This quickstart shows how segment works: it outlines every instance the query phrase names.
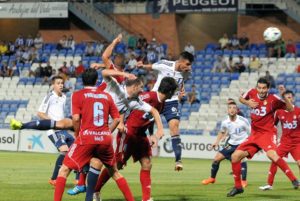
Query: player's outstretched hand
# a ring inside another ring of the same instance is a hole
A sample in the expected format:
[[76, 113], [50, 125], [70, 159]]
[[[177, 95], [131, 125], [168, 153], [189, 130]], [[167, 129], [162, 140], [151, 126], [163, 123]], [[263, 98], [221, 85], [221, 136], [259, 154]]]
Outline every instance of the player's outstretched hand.
[[125, 76], [127, 79], [132, 80], [137, 79], [137, 78], [134, 74], [126, 73]]
[[117, 44], [121, 42], [122, 40], [122, 34], [120, 33], [113, 41], [113, 43]]
[[212, 146], [212, 148], [214, 148], [218, 146], [218, 143], [213, 143]]
[[154, 148], [158, 146], [158, 140], [157, 136], [153, 135], [151, 135], [150, 138], [150, 142], [152, 147], [154, 147]]
[[98, 63], [93, 63], [89, 66], [92, 68], [98, 70], [99, 68], [99, 67]]
[[248, 106], [254, 109], [255, 108], [260, 104], [252, 99], [249, 100], [248, 101]]
[[143, 61], [138, 61], [136, 65], [137, 66], [135, 67], [142, 68], [144, 64], [143, 65]]

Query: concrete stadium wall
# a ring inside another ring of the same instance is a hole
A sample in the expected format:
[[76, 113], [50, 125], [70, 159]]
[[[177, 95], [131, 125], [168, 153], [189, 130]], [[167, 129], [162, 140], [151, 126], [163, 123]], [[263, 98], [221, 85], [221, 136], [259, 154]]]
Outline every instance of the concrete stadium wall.
[[295, 41], [300, 41], [300, 24], [285, 14], [283, 13], [277, 13], [279, 14], [274, 14], [271, 16], [260, 16], [240, 15], [238, 18], [238, 34], [242, 34], [243, 32], [247, 32], [251, 43], [259, 43], [263, 42], [263, 31], [268, 27], [273, 26], [277, 27], [282, 31], [283, 37], [285, 40], [292, 39]]

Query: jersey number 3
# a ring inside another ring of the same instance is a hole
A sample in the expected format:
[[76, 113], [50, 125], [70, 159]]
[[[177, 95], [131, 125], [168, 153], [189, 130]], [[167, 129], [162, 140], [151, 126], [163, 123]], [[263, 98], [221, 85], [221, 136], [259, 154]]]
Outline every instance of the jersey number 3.
[[94, 105], [93, 110], [93, 114], [94, 120], [93, 122], [95, 126], [103, 126], [104, 122], [103, 115], [104, 111], [103, 113], [103, 104], [99, 102], [95, 102]]

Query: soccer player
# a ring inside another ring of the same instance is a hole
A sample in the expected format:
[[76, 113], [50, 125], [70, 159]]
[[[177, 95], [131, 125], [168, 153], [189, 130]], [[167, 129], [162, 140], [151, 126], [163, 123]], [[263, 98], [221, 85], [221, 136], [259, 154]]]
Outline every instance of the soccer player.
[[[62, 92], [64, 84], [63, 78], [59, 76], [54, 76], [52, 79], [52, 86], [53, 90], [46, 96], [44, 98], [38, 110], [37, 116], [41, 119], [47, 120], [53, 120], [58, 121], [64, 118], [64, 113], [66, 101], [66, 96]], [[47, 131], [48, 137], [60, 153], [56, 161], [52, 176], [49, 182], [51, 185], [55, 185], [55, 183], [58, 173], [59, 169], [61, 166], [65, 156], [69, 148], [74, 142], [74, 137], [66, 131], [60, 130], [55, 130], [57, 131], [51, 129]]]
[[[279, 157], [287, 157], [290, 152], [295, 161], [296, 161], [300, 171], [300, 108], [294, 106], [293, 110], [289, 112], [281, 109], [276, 111], [275, 116], [275, 122], [281, 121], [282, 130], [282, 136], [280, 140], [279, 146], [277, 147], [276, 151]], [[272, 162], [270, 167], [268, 176], [267, 185], [259, 187], [262, 190], [272, 190], [273, 186], [274, 178], [277, 171], [276, 163]], [[293, 105], [295, 100], [294, 97], [294, 92], [287, 90], [283, 94]]]
[[284, 96], [284, 101], [277, 96], [269, 93], [270, 83], [264, 78], [258, 78], [256, 89], [251, 89], [244, 94], [244, 95], [240, 97], [240, 102], [252, 108], [251, 113], [251, 134], [248, 139], [237, 147], [236, 151], [232, 155], [232, 167], [235, 184], [234, 188], [227, 194], [228, 198], [244, 192], [241, 182], [240, 173], [241, 175], [241, 160], [246, 157], [250, 159], [261, 149], [263, 149], [270, 160], [274, 162], [285, 173], [292, 183], [293, 187], [296, 189], [299, 183], [297, 179], [287, 164], [276, 152], [276, 146], [275, 144], [277, 128], [274, 125], [274, 113], [279, 109], [285, 109], [289, 111], [293, 110], [293, 106], [289, 100]]
[[[116, 127], [119, 121], [119, 113], [111, 97], [108, 93], [102, 92], [94, 87], [98, 77], [96, 70], [92, 69], [88, 69], [82, 74], [82, 78], [85, 88], [73, 93], [72, 100], [72, 117], [76, 140], [70, 149], [59, 171], [59, 175], [57, 179], [54, 196], [54, 201], [61, 201], [67, 177], [72, 169], [78, 170], [82, 170], [83, 166], [90, 162], [90, 167], [87, 181], [88, 185], [86, 197], [85, 201], [92, 201], [94, 190], [100, 170], [103, 164], [108, 168], [113, 178], [122, 192], [126, 200], [132, 201], [134, 199], [125, 178], [118, 172], [114, 165], [114, 152], [112, 144], [113, 140], [111, 133]], [[112, 117], [113, 121], [109, 128], [109, 124], [108, 126], [109, 115]]]
[[158, 71], [158, 75], [157, 80], [153, 88], [153, 91], [157, 91], [161, 81], [165, 77], [173, 77], [177, 82], [179, 86], [179, 91], [173, 95], [174, 96], [166, 101], [164, 108], [162, 113], [167, 121], [170, 129], [171, 140], [172, 142], [172, 146], [175, 156], [175, 170], [180, 172], [183, 168], [183, 165], [181, 159], [182, 148], [180, 135], [179, 130], [179, 124], [180, 116], [178, 108], [179, 104], [178, 100], [178, 96], [184, 94], [184, 81], [187, 79], [190, 72], [192, 63], [194, 60], [194, 56], [188, 52], [183, 51], [180, 55], [178, 60], [174, 61], [162, 60], [156, 63], [152, 64], [143, 64], [142, 62], [138, 62], [137, 66], [150, 70], [154, 70]]
[[[245, 141], [249, 134], [251, 129], [249, 123], [247, 119], [241, 116], [237, 115], [238, 109], [236, 103], [231, 101], [228, 105], [228, 116], [222, 121], [220, 131], [218, 134], [216, 141], [212, 146], [214, 147], [218, 146], [221, 140], [225, 140], [227, 136], [229, 136], [229, 140], [223, 149], [217, 153], [215, 157], [211, 166], [211, 174], [210, 178], [202, 180], [202, 184], [206, 185], [211, 183], [215, 183], [217, 173], [219, 169], [220, 162], [224, 160], [224, 159], [231, 160], [231, 156], [238, 146], [240, 144]], [[247, 164], [245, 161], [241, 163], [242, 169], [242, 186], [245, 187], [247, 186], [247, 182], [246, 178], [247, 174]]]
[[[134, 162], [139, 161], [141, 165], [140, 176], [140, 180], [142, 188], [142, 201], [147, 201], [151, 199], [151, 180], [150, 173], [152, 165], [151, 158], [152, 154], [151, 145], [156, 148], [157, 143], [161, 136], [154, 135], [150, 135], [151, 143], [149, 141], [146, 132], [149, 126], [153, 124], [153, 117], [148, 113], [141, 111], [137, 110], [133, 110], [129, 115], [127, 119], [125, 124], [126, 129], [126, 133], [119, 132], [117, 138], [117, 144], [116, 155], [117, 165], [118, 169], [122, 169], [126, 164], [127, 161], [132, 155]], [[164, 77], [161, 82], [157, 92], [153, 91], [149, 92], [145, 92], [140, 95], [140, 99], [148, 103], [159, 111], [162, 111], [165, 100], [171, 98], [175, 92], [177, 88], [177, 83], [173, 78], [169, 77]], [[107, 170], [103, 170], [99, 178], [95, 192], [99, 192], [100, 190], [109, 179], [109, 175]], [[99, 193], [96, 194], [97, 200], [100, 200]]]

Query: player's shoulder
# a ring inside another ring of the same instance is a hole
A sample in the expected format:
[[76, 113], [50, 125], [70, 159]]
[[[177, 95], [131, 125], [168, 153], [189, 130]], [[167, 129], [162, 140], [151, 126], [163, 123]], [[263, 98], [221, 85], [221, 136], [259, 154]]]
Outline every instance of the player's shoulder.
[[280, 97], [276, 94], [269, 94], [269, 98], [270, 97], [274, 100], [278, 100], [283, 101], [281, 97]]
[[158, 61], [156, 64], [158, 65], [162, 65], [166, 66], [171, 67], [173, 66], [175, 62], [173, 61], [163, 59], [163, 60]]
[[230, 120], [228, 116], [224, 116], [222, 120], [221, 119], [221, 124], [226, 124], [230, 122]]
[[249, 123], [248, 119], [239, 115], [237, 115], [237, 119], [242, 122], [248, 125], [249, 125]]
[[247, 92], [242, 93], [242, 96], [248, 95], [253, 96], [251, 95], [256, 95], [257, 94], [257, 90], [255, 88], [251, 88], [246, 91]]
[[155, 93], [157, 92], [154, 91], [147, 91], [149, 92], [144, 92], [139, 95], [139, 99], [143, 101], [147, 99], [153, 98]]
[[54, 97], [54, 93], [55, 92], [51, 91], [45, 96], [45, 101], [43, 102], [48, 102], [50, 99]]

